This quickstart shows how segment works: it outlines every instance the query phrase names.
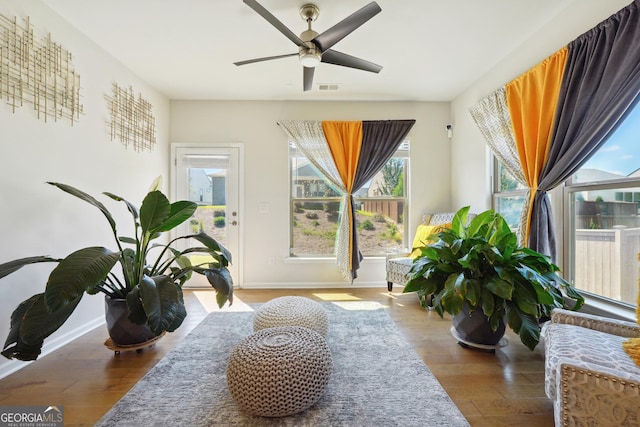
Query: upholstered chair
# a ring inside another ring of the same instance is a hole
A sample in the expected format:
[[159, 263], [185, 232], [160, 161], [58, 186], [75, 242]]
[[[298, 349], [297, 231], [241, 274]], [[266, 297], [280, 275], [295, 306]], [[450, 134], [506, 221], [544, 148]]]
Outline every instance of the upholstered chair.
[[640, 337], [640, 326], [636, 323], [560, 309], [555, 309], [549, 322], [544, 325], [542, 330], [545, 346], [545, 393], [554, 403], [555, 426], [640, 426], [640, 368], [623, 349], [622, 343], [630, 337]]

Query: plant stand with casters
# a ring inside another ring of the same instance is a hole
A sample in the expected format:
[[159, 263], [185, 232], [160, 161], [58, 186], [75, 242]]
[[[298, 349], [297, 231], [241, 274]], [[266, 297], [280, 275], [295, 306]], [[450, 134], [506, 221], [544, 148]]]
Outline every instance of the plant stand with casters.
[[135, 351], [140, 354], [145, 348], [149, 348], [154, 346], [157, 341], [164, 336], [165, 332], [162, 333], [162, 334], [151, 339], [141, 343], [125, 345], [121, 345], [116, 343], [110, 338], [107, 339], [104, 344], [109, 349], [114, 351], [115, 355], [119, 355], [121, 351], [122, 352], [131, 351]]

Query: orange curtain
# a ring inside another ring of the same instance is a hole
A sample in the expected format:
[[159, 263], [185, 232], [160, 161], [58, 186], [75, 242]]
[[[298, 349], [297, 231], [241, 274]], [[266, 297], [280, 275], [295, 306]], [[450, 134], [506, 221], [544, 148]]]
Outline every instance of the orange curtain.
[[551, 143], [553, 128], [562, 80], [567, 60], [567, 50], [566, 46], [539, 64], [506, 85], [506, 97], [517, 149], [525, 179], [530, 190], [527, 214], [527, 223], [522, 225], [528, 241], [533, 203], [538, 187], [540, 174], [545, 164]]
[[362, 142], [362, 121], [322, 121], [322, 127], [324, 133], [335, 163], [346, 189], [351, 193], [358, 163]]
[[[322, 121], [322, 127], [326, 140], [343, 183], [349, 196], [352, 192], [362, 144], [362, 121]], [[353, 211], [351, 204], [351, 197], [346, 197], [342, 212], [348, 215], [349, 231], [348, 229], [349, 241], [348, 245], [349, 257], [348, 266], [349, 270], [353, 270], [353, 260], [351, 254], [353, 250], [353, 233], [354, 219], [352, 215]]]

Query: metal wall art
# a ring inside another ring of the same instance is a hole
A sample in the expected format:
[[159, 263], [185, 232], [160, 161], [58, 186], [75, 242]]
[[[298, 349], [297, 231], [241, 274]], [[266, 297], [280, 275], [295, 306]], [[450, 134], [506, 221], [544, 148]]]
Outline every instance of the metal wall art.
[[31, 104], [39, 117], [46, 121], [51, 118], [55, 121], [61, 118], [69, 119], [72, 125], [83, 111], [83, 107], [80, 103], [80, 76], [73, 67], [71, 53], [51, 39], [51, 34], [36, 40], [28, 17], [24, 19], [24, 26], [19, 25], [16, 16], [12, 20], [0, 14], [0, 98], [5, 99], [14, 112], [25, 104]]
[[152, 113], [152, 105], [138, 93], [137, 100], [131, 87], [127, 90], [120, 88], [115, 82], [112, 87], [112, 97], [106, 97], [109, 103], [109, 107], [111, 119], [110, 126], [109, 124], [111, 140], [118, 139], [127, 147], [132, 144], [135, 150], [139, 152], [146, 149], [150, 151], [154, 147], [156, 142], [155, 133], [155, 119]]

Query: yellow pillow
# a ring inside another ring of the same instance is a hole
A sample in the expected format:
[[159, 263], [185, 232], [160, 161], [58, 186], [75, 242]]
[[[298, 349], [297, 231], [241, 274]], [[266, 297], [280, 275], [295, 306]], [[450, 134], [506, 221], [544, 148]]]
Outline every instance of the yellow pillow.
[[445, 229], [451, 228], [451, 223], [444, 223], [446, 224], [430, 225], [420, 224], [417, 229], [413, 242], [412, 247], [414, 249], [410, 255], [411, 258], [415, 258], [421, 254], [420, 250], [414, 248], [418, 248], [426, 246], [436, 241], [437, 239], [437, 234]]

